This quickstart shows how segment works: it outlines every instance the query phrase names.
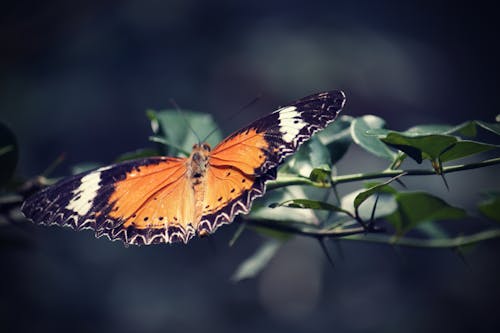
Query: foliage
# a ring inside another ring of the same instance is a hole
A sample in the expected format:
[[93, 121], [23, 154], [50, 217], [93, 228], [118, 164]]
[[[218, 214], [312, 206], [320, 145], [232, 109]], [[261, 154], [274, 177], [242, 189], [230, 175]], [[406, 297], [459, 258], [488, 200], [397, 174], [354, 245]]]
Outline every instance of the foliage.
[[[467, 157], [498, 153], [498, 145], [480, 139], [481, 130], [497, 140], [500, 131], [500, 124], [480, 121], [471, 121], [457, 125], [419, 125], [402, 132], [386, 129], [384, 120], [377, 116], [367, 115], [357, 118], [343, 116], [308, 142], [280, 168], [276, 180], [268, 183], [266, 196], [256, 200], [250, 214], [237, 218], [242, 221], [231, 241], [233, 246], [244, 230], [249, 229], [262, 235], [267, 239], [253, 256], [244, 261], [233, 276], [234, 281], [255, 276], [271, 259], [282, 243], [297, 235], [317, 238], [325, 252], [324, 240], [333, 238], [338, 240], [372, 242], [420, 247], [457, 248], [500, 236], [499, 218], [500, 206], [500, 193], [497, 188], [483, 194], [485, 199], [477, 205], [481, 216], [493, 222], [486, 225], [478, 224], [476, 233], [463, 235], [462, 230], [447, 230], [443, 223], [457, 219], [474, 225], [478, 218], [473, 218], [462, 208], [453, 206], [431, 193], [406, 189], [402, 180], [411, 176], [434, 175], [447, 186], [445, 175], [449, 173], [500, 164], [500, 157], [465, 164], [443, 165]], [[150, 139], [156, 146], [120, 155], [118, 161], [160, 154], [185, 155], [194, 143], [206, 138], [213, 146], [223, 137], [211, 116], [201, 113], [166, 111], [147, 111], [153, 132]], [[11, 211], [17, 209], [33, 180], [15, 183], [13, 176], [18, 150], [15, 137], [5, 126], [0, 124], [0, 184], [3, 188], [0, 202], [3, 219], [18, 216]], [[388, 161], [386, 170], [336, 176], [335, 164], [345, 156], [354, 144], [368, 153]], [[341, 184], [365, 181], [361, 188], [340, 198], [337, 189]], [[416, 169], [402, 167], [407, 157], [424, 166]], [[37, 178], [39, 186], [51, 182], [45, 178]], [[75, 170], [85, 170], [90, 164], [75, 165]], [[369, 180], [386, 178], [382, 183]]]

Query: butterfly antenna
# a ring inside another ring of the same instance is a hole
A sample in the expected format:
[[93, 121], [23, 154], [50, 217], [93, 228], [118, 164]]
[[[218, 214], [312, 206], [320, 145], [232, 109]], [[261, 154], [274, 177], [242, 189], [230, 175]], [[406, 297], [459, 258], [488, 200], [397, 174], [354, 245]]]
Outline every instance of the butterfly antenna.
[[174, 99], [170, 98], [169, 101], [180, 115], [184, 120], [187, 126], [195, 136], [197, 138], [198, 142], [198, 144], [201, 144], [202, 140], [201, 142], [200, 138], [194, 129], [192, 128], [190, 123], [186, 116]]
[[[226, 120], [229, 120], [227, 121], [234, 119], [235, 116], [242, 111], [250, 107], [255, 104], [258, 100], [262, 98], [262, 93], [260, 93], [249, 102], [242, 107], [236, 112], [232, 113]], [[210, 136], [218, 130], [218, 128], [216, 127], [210, 131], [208, 135], [204, 138], [203, 142], [206, 142]]]

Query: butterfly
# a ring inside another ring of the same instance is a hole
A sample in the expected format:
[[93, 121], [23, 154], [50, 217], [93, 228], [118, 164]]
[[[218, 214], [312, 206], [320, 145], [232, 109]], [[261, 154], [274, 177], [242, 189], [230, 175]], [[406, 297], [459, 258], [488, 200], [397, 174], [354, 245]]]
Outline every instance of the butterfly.
[[213, 149], [206, 143], [195, 144], [189, 157], [153, 157], [123, 162], [82, 173], [65, 179], [36, 193], [24, 202], [21, 209], [25, 216], [37, 224], [66, 226], [76, 230], [93, 229], [97, 237], [106, 236], [111, 240], [120, 240], [127, 244], [139, 245], [160, 243], [187, 242], [196, 235], [202, 236], [210, 234], [222, 225], [231, 223], [237, 214], [248, 213], [254, 200], [265, 193], [266, 182], [276, 178], [278, 167], [286, 157], [296, 152], [300, 145], [335, 120], [345, 103], [345, 94], [341, 91], [331, 91], [311, 95], [284, 106], [230, 135]]

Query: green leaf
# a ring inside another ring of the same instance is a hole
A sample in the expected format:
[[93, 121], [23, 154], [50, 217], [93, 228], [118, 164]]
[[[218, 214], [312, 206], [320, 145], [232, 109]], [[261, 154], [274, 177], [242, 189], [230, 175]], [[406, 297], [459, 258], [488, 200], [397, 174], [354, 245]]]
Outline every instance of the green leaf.
[[371, 196], [375, 193], [387, 193], [394, 194], [398, 192], [395, 189], [388, 185], [390, 183], [395, 179], [391, 179], [387, 181], [382, 183], [378, 183], [371, 186], [366, 190], [361, 192], [358, 194], [356, 196], [353, 203], [354, 207], [357, 208]]
[[459, 134], [463, 136], [474, 137], [477, 135], [478, 127], [480, 127], [495, 134], [500, 135], [500, 124], [496, 123], [490, 123], [482, 121], [474, 120], [472, 121], [468, 121], [456, 126], [451, 128], [452, 129], [447, 130], [445, 134], [455, 134], [453, 133]]
[[309, 176], [309, 179], [314, 182], [317, 183], [329, 184], [330, 183], [331, 175], [332, 172], [329, 166], [325, 166], [321, 168], [314, 168], [311, 172]]
[[17, 165], [18, 159], [18, 146], [16, 138], [14, 134], [7, 126], [0, 122], [0, 187], [2, 187], [8, 183], [11, 179], [13, 175]]
[[330, 153], [330, 163], [334, 164], [342, 158], [348, 150], [349, 147], [352, 142], [352, 139], [350, 131], [351, 124], [354, 118], [349, 116], [340, 116], [335, 122], [330, 125], [325, 129], [316, 134], [316, 137], [320, 140], [323, 145], [327, 146]]
[[269, 206], [273, 203], [285, 201], [303, 197], [311, 197], [306, 192], [304, 188], [300, 186], [291, 186], [289, 187], [269, 192], [263, 197], [256, 199], [253, 205], [253, 207], [249, 215], [247, 215], [248, 219], [257, 220], [267, 220], [284, 222], [288, 223], [293, 222], [312, 225], [317, 225], [321, 222], [314, 210], [303, 209], [294, 211], [292, 215], [289, 207], [280, 207], [270, 208]]
[[[382, 187], [378, 195], [378, 199], [375, 211], [373, 215], [374, 219], [382, 218], [387, 216], [395, 212], [397, 208], [397, 204], [395, 199], [393, 195], [389, 193], [386, 193], [383, 191], [384, 187]], [[357, 209], [358, 213], [361, 218], [366, 221], [370, 220], [372, 216], [373, 209], [375, 205], [376, 197], [374, 196], [369, 196]], [[358, 190], [345, 195], [341, 200], [342, 204], [342, 208], [355, 214], [354, 199], [364, 190]]]
[[[153, 133], [157, 136], [164, 138], [166, 142], [173, 144], [168, 147], [166, 154], [170, 156], [178, 155], [179, 151], [176, 147], [180, 147], [184, 151], [191, 151], [193, 144], [199, 143], [199, 140], [205, 140], [213, 147], [222, 140], [222, 134], [214, 120], [210, 114], [187, 111], [168, 110], [160, 111], [156, 111], [148, 110], [147, 115], [151, 122]], [[206, 138], [210, 133], [210, 137]]]
[[489, 123], [481, 121], [476, 121], [477, 124], [483, 128], [497, 135], [500, 135], [500, 123]]
[[425, 136], [435, 134], [441, 135], [444, 134], [450, 134], [460, 132], [465, 125], [463, 124], [456, 126], [447, 125], [439, 124], [425, 124], [411, 127], [404, 131], [396, 131], [388, 129], [371, 129], [367, 131], [367, 135], [374, 135], [382, 138], [393, 132], [399, 133], [405, 136], [410, 137]]
[[402, 151], [419, 163], [426, 159], [433, 161], [439, 160], [443, 162], [454, 160], [494, 149], [499, 146], [473, 141], [460, 139], [454, 136], [437, 134], [423, 135], [415, 136], [411, 134], [390, 131], [386, 136], [382, 136], [381, 140], [388, 145]]
[[445, 134], [459, 134], [463, 136], [474, 137], [477, 135], [476, 121], [468, 121], [463, 123], [449, 129], [442, 133]]
[[302, 145], [300, 149], [285, 163], [281, 169], [282, 172], [300, 175], [309, 178], [314, 169], [318, 168], [325, 170], [329, 168], [330, 158], [328, 149], [322, 144], [318, 138], [312, 137], [309, 141]]
[[[468, 121], [455, 126], [439, 124], [432, 124], [418, 125], [410, 128], [402, 132], [397, 133], [410, 137], [432, 135], [432, 134], [443, 135], [457, 135], [469, 137], [475, 137], [478, 131], [478, 127], [480, 127], [498, 135], [500, 135], [500, 124], [496, 123], [489, 123], [476, 120]], [[370, 135], [375, 135], [381, 137], [385, 136], [390, 132], [397, 132], [386, 129], [372, 129], [367, 132]]]
[[440, 160], [442, 162], [454, 160], [496, 148], [498, 146], [490, 145], [485, 143], [463, 140], [450, 134], [459, 134], [465, 136], [476, 136], [478, 125], [493, 132], [499, 134], [500, 128], [499, 124], [493, 124], [477, 121], [469, 121], [456, 126], [444, 125], [421, 125], [412, 127], [403, 132], [391, 131], [383, 129], [373, 129], [368, 131], [369, 134], [376, 136], [383, 142], [389, 146], [400, 150], [412, 158], [420, 164], [425, 158], [434, 161]]
[[271, 260], [282, 244], [282, 243], [274, 239], [270, 239], [263, 243], [260, 247], [252, 256], [248, 258], [240, 264], [236, 271], [232, 276], [231, 279], [234, 283], [245, 279], [252, 278], [256, 276], [266, 267], [270, 260]]
[[[302, 199], [293, 199], [278, 203], [274, 203], [270, 205], [272, 208], [285, 207], [289, 208], [308, 209], [312, 209], [317, 211], [321, 210], [331, 212], [340, 213], [338, 214], [330, 214], [323, 219], [320, 224], [324, 228], [329, 229], [333, 227], [337, 227], [345, 223], [345, 222], [353, 220], [353, 217], [350, 211], [346, 210], [341, 207], [325, 202], [316, 200]], [[302, 223], [302, 225], [294, 225], [300, 229], [310, 229], [311, 225]]]
[[337, 141], [341, 140], [348, 139], [348, 141], [352, 141], [350, 134], [350, 127], [354, 117], [344, 115], [339, 117], [331, 124], [326, 128], [319, 132], [315, 136], [325, 145], [329, 145]]
[[385, 126], [385, 121], [378, 117], [371, 115], [368, 115], [354, 119], [351, 125], [351, 135], [355, 143], [367, 151], [377, 156], [393, 161], [397, 156], [397, 154], [384, 145], [377, 136], [367, 134], [368, 131], [376, 129], [381, 129]]
[[456, 137], [448, 135], [439, 135], [435, 134], [419, 136], [413, 136], [404, 134], [397, 132], [389, 132], [386, 136], [381, 138], [381, 141], [390, 146], [400, 150], [406, 153], [418, 163], [421, 163], [423, 159], [437, 160], [442, 153], [458, 141]]
[[474, 141], [464, 140], [459, 140], [449, 149], [448, 149], [439, 156], [440, 162], [445, 162], [462, 158], [472, 155], [498, 148], [499, 146], [478, 142]]
[[466, 218], [467, 214], [463, 209], [451, 206], [443, 200], [430, 194], [423, 192], [398, 192], [395, 196], [398, 207], [397, 211], [387, 217], [388, 221], [396, 228], [398, 234], [400, 235], [423, 223], [444, 220], [453, 220]]
[[449, 134], [448, 132], [453, 129], [455, 129], [456, 128], [450, 125], [434, 124], [427, 124], [425, 125], [420, 125], [412, 127], [403, 132], [401, 132], [408, 136], [417, 136], [437, 134]]
[[500, 222], [500, 192], [494, 191], [492, 192], [484, 193], [485, 199], [480, 203], [478, 207], [480, 212], [485, 216], [490, 219], [495, 221]]
[[271, 208], [283, 207], [294, 208], [308, 209], [323, 210], [339, 212], [345, 212], [345, 210], [340, 207], [324, 202], [320, 201], [305, 199], [293, 199], [289, 200], [279, 203], [271, 204]]
[[158, 151], [155, 149], [147, 148], [143, 148], [145, 149], [140, 149], [130, 152], [125, 153], [119, 156], [115, 161], [117, 162], [121, 162], [131, 160], [159, 155]]

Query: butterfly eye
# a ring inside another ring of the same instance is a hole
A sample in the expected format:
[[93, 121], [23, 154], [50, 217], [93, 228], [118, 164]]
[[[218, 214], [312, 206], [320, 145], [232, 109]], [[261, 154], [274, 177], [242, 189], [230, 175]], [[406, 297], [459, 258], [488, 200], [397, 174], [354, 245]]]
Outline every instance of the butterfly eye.
[[203, 146], [202, 146], [204, 150], [209, 151], [211, 151], [211, 149], [210, 145], [206, 144], [208, 143], [203, 143]]

